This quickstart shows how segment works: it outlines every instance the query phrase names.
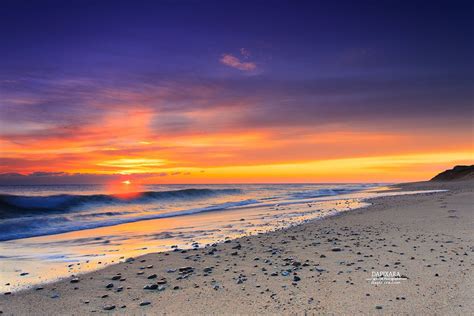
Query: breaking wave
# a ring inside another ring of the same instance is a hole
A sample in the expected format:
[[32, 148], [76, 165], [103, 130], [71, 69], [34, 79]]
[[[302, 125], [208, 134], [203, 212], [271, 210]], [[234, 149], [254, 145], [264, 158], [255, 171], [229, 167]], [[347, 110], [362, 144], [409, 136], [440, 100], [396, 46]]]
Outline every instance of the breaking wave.
[[240, 189], [182, 189], [184, 190], [162, 191], [155, 191], [139, 192], [131, 194], [121, 195], [95, 194], [93, 195], [73, 195], [67, 194], [44, 196], [0, 195], [0, 218], [22, 216], [20, 215], [36, 214], [46, 212], [67, 212], [79, 206], [86, 206], [89, 204], [99, 205], [110, 204], [114, 205], [140, 203], [152, 203], [156, 201], [163, 200], [177, 199], [177, 200], [205, 198], [217, 195], [234, 194], [240, 193]]

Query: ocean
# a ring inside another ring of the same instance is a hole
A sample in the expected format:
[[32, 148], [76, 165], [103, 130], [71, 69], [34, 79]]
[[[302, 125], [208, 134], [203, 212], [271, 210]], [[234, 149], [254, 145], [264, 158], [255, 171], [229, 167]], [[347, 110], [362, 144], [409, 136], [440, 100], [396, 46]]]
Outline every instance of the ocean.
[[374, 184], [291, 184], [283, 185], [144, 185], [141, 192], [109, 192], [106, 186], [97, 185], [27, 186], [0, 186], [0, 241], [63, 233], [74, 231], [115, 225], [146, 220], [174, 217], [181, 217], [206, 212], [218, 212], [252, 206], [270, 206], [276, 204], [289, 204], [298, 203], [308, 199], [327, 196], [333, 196], [362, 190], [375, 186]]
[[[374, 192], [383, 189], [382, 184], [276, 184], [200, 185], [145, 185], [135, 192], [111, 192], [109, 188], [100, 185], [24, 186], [0, 186], [0, 287], [0, 291], [10, 291], [97, 269], [132, 257], [152, 252], [198, 247], [228, 239], [266, 232], [337, 214], [368, 205], [364, 200], [382, 194]], [[397, 193], [387, 191], [384, 195]]]

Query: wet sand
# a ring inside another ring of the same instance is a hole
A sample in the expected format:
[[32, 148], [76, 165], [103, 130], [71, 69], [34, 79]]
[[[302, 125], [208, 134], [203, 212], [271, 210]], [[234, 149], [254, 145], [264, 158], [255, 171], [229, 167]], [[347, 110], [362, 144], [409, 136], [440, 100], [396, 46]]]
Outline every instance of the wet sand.
[[[73, 315], [109, 313], [139, 315], [168, 314], [172, 315], [221, 314], [423, 314], [470, 314], [474, 309], [474, 278], [472, 274], [474, 249], [474, 181], [446, 183], [414, 183], [399, 186], [404, 190], [448, 189], [448, 192], [386, 197], [371, 200], [373, 205], [363, 209], [355, 210], [333, 217], [274, 232], [234, 240], [200, 249], [150, 254], [90, 273], [17, 293], [2, 295], [0, 299], [0, 310], [5, 315]], [[389, 272], [403, 279], [392, 280], [394, 284], [372, 284], [373, 272]]]

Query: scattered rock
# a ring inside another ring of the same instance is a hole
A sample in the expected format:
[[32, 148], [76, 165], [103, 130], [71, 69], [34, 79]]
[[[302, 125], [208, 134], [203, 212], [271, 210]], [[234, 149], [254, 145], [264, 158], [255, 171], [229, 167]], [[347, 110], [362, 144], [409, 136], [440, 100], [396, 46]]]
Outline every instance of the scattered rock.
[[190, 266], [185, 266], [187, 267], [182, 267], [177, 270], [181, 273], [189, 273], [194, 271], [194, 268]]
[[166, 288], [167, 287], [163, 285], [159, 285], [157, 289], [159, 291], [164, 291]]
[[158, 285], [163, 285], [167, 283], [167, 280], [164, 278], [161, 279], [156, 282]]

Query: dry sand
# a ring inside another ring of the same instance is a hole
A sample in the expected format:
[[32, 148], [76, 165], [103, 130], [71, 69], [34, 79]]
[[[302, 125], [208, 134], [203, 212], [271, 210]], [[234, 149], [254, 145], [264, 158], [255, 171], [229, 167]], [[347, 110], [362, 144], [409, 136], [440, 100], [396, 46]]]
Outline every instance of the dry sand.
[[[474, 248], [474, 181], [451, 183], [418, 183], [402, 185], [402, 189], [449, 189], [449, 192], [389, 197], [374, 199], [372, 206], [335, 217], [313, 222], [283, 230], [240, 239], [202, 249], [151, 254], [98, 271], [80, 276], [77, 283], [72, 283], [70, 278], [41, 288], [0, 296], [0, 309], [4, 315], [72, 315], [109, 313], [139, 315], [168, 314], [172, 315], [221, 314], [372, 314], [466, 315], [474, 312], [473, 252]], [[368, 281], [374, 271], [394, 271], [408, 278], [396, 284], [375, 285]], [[144, 286], [162, 283], [158, 289], [145, 290]], [[193, 267], [180, 272], [179, 267]]]

